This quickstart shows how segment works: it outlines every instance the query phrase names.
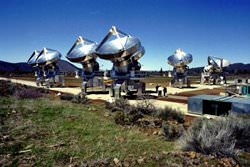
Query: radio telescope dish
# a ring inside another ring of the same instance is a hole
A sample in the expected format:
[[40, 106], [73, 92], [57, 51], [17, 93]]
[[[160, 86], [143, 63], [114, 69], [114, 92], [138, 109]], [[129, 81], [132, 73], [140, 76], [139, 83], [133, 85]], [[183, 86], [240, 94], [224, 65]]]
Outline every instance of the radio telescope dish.
[[143, 47], [142, 47], [139, 39], [131, 36], [117, 29], [113, 26], [105, 37], [99, 45], [96, 50], [96, 53], [100, 58], [113, 61], [126, 60], [130, 59], [131, 57], [136, 56], [133, 54], [137, 53], [137, 55], [141, 55], [139, 57], [143, 55], [145, 51]]
[[28, 60], [27, 63], [28, 64], [32, 66], [36, 66], [37, 65], [36, 60], [39, 55], [40, 52], [36, 50], [34, 50], [32, 54]]
[[61, 55], [62, 57], [61, 53], [55, 50], [47, 48], [44, 48], [40, 53], [36, 60], [37, 64], [40, 65], [48, 65], [58, 61], [59, 59], [60, 61]]
[[187, 53], [186, 53], [180, 49], [177, 49], [174, 54], [168, 57], [168, 64], [170, 64], [170, 65], [175, 67], [180, 66], [184, 66], [192, 62], [193, 59], [191, 54]]
[[85, 39], [80, 36], [76, 41], [72, 47], [67, 54], [66, 58], [73, 62], [77, 62], [79, 63], [87, 61], [91, 59], [96, 58], [95, 51], [97, 44], [94, 42], [87, 39]]
[[230, 65], [230, 61], [229, 61], [225, 59], [215, 57], [209, 56], [208, 57], [208, 64], [211, 65], [216, 66], [221, 68], [226, 67]]

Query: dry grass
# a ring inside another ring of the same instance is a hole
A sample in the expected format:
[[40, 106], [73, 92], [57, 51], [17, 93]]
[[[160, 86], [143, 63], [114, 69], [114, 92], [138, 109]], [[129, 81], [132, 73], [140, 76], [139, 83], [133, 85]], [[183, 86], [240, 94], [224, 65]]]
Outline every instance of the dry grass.
[[[0, 100], [1, 111], [4, 131], [1, 132], [1, 141], [4, 145], [0, 145], [1, 155], [0, 159], [5, 160], [10, 165], [17, 165], [22, 163], [26, 164], [42, 166], [53, 166], [55, 165], [64, 166], [71, 163], [79, 163], [85, 161], [115, 157], [122, 159], [130, 155], [135, 159], [144, 154], [151, 154], [164, 151], [168, 151], [173, 149], [173, 144], [169, 142], [161, 142], [156, 136], [147, 136], [136, 129], [125, 129], [116, 124], [108, 118], [104, 116], [105, 111], [104, 106], [96, 105], [91, 105], [85, 106], [64, 101], [52, 101], [47, 99], [31, 100], [20, 100], [13, 98], [1, 97]], [[24, 158], [30, 158], [28, 161], [22, 162]], [[19, 153], [26, 150], [30, 150], [26, 153]], [[10, 158], [5, 157], [10, 154]], [[4, 138], [10, 138], [5, 141]]]

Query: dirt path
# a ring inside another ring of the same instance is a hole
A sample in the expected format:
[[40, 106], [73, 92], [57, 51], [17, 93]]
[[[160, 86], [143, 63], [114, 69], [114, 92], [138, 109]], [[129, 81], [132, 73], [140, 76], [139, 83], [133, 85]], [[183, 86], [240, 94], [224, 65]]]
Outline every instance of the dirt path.
[[[149, 101], [153, 103], [155, 106], [159, 108], [170, 107], [174, 109], [178, 110], [188, 115], [187, 110], [187, 102], [188, 98], [183, 96], [179, 96], [178, 94], [185, 92], [190, 92], [190, 93], [194, 91], [201, 92], [203, 92], [199, 90], [209, 89], [211, 90], [215, 88], [219, 88], [219, 86], [199, 85], [193, 85], [193, 88], [188, 88], [180, 89], [176, 88], [168, 87], [168, 93], [170, 94], [167, 98], [165, 97], [159, 97], [156, 99], [150, 99]], [[75, 95], [80, 93], [81, 91], [80, 87], [68, 87], [62, 88], [56, 87], [58, 88], [48, 88], [53, 91], [55, 91], [65, 93], [75, 94]], [[15, 79], [6, 78], [0, 77], [0, 80], [8, 80], [14, 83], [22, 84], [34, 87], [38, 87], [35, 82], [25, 80]], [[110, 101], [115, 100], [108, 94], [95, 94], [93, 93], [86, 96], [90, 99], [97, 99], [101, 100]], [[132, 104], [136, 104], [139, 100], [130, 100], [128, 101]], [[151, 96], [157, 97], [157, 93], [150, 93]], [[148, 89], [148, 90], [153, 92], [155, 90], [153, 89]], [[45, 87], [44, 87], [45, 89], [49, 89]]]

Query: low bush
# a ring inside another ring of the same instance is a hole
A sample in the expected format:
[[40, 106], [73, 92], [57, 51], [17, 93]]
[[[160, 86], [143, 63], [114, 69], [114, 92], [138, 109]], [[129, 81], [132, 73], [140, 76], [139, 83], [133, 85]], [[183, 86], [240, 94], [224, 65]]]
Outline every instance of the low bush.
[[163, 108], [165, 109], [161, 109], [157, 111], [156, 116], [166, 121], [171, 120], [175, 120], [179, 123], [184, 123], [184, 114], [174, 109], [167, 107]]
[[137, 109], [136, 111], [136, 107], [131, 106], [126, 109], [126, 112], [122, 111], [117, 111], [114, 118], [116, 123], [118, 124], [125, 125], [132, 125], [136, 124], [137, 121], [141, 118], [143, 118], [143, 114], [141, 114]]
[[85, 95], [79, 94], [72, 97], [74, 98], [70, 100], [74, 103], [82, 104], [86, 104], [88, 101], [88, 99]]
[[119, 111], [115, 113], [114, 119], [117, 124], [124, 125], [126, 124], [125, 120], [125, 116], [124, 112], [120, 111]]
[[105, 102], [105, 108], [111, 110], [112, 112], [119, 111], [125, 111], [129, 106], [130, 108], [130, 106], [127, 99], [121, 98], [119, 99], [117, 99], [113, 102]]
[[229, 156], [234, 157], [238, 153], [237, 149], [243, 149], [248, 152], [250, 148], [250, 119], [244, 119], [238, 116], [232, 115], [228, 115], [230, 116], [217, 118], [213, 120], [201, 119], [196, 120], [192, 126], [182, 135], [178, 141], [178, 144], [182, 150], [187, 151], [194, 151], [199, 152], [205, 154], [211, 154], [217, 156]]
[[63, 94], [61, 95], [60, 96], [61, 101], [62, 100], [66, 100], [70, 101], [74, 99], [74, 95], [70, 94]]
[[244, 115], [232, 115], [231, 114], [230, 119], [234, 127], [234, 130], [233, 135], [234, 135], [236, 139], [236, 143], [235, 148], [238, 149], [243, 150], [247, 152], [250, 152], [250, 120], [249, 116], [247, 116], [243, 114]]
[[162, 129], [164, 137], [168, 140], [174, 140], [179, 138], [183, 133], [185, 129], [184, 128], [182, 124], [177, 125], [177, 124], [164, 123], [162, 126]]
[[69, 94], [64, 94], [60, 95], [60, 99], [63, 100], [71, 101], [72, 103], [85, 104], [88, 102], [88, 98], [84, 95], [82, 95], [81, 93], [77, 95]]
[[[119, 124], [127, 124], [131, 125], [136, 123], [138, 119], [143, 118], [145, 114], [146, 115], [147, 115], [161, 119], [166, 121], [170, 120], [174, 120], [178, 122], [179, 123], [184, 123], [184, 116], [182, 113], [170, 108], [160, 109], [156, 109], [156, 107], [147, 99], [142, 99], [135, 105], [130, 105], [127, 99], [125, 99], [121, 98], [116, 100], [112, 103], [106, 102], [105, 104], [106, 108], [112, 111], [112, 112], [117, 111], [119, 111], [115, 117], [116, 122], [120, 122]], [[123, 114], [120, 113], [123, 112]], [[121, 122], [123, 122], [124, 123], [120, 123]]]
[[128, 107], [129, 105], [129, 103], [127, 99], [121, 98], [120, 99], [116, 99], [113, 104], [114, 106], [120, 109], [124, 109]]
[[11, 96], [13, 95], [18, 98], [38, 98], [43, 96], [48, 93], [48, 90], [44, 90], [44, 89], [30, 87], [26, 85], [16, 84], [9, 81], [0, 80], [0, 96]]
[[147, 101], [145, 100], [144, 100], [140, 102], [136, 105], [130, 105], [127, 99], [125, 99], [121, 98], [116, 100], [112, 103], [107, 103], [105, 107], [111, 109], [112, 112], [117, 111], [118, 111], [115, 116], [115, 122], [122, 125], [132, 125], [137, 124], [137, 121], [141, 118], [143, 118], [143, 115], [152, 113], [155, 109], [153, 105]]
[[147, 115], [151, 115], [151, 114], [156, 112], [156, 109], [154, 105], [147, 99], [142, 99], [144, 100], [139, 101], [135, 107], [135, 109], [142, 113], [143, 114]]
[[139, 127], [148, 128], [162, 128], [162, 125], [163, 121], [161, 119], [153, 117], [145, 117], [138, 119], [136, 122]]
[[140, 109], [141, 108], [139, 108], [135, 106], [129, 106], [131, 107], [127, 107], [125, 114], [127, 117], [129, 122], [134, 123], [132, 124], [136, 123], [137, 120], [141, 118], [143, 118], [143, 114]]
[[42, 97], [43, 95], [38, 89], [32, 88], [22, 88], [20, 89], [15, 91], [14, 96], [20, 99], [26, 99], [31, 98], [33, 99]]
[[12, 95], [14, 94], [16, 89], [15, 90], [15, 85], [9, 81], [0, 80], [0, 96], [7, 96]]
[[156, 111], [156, 110], [152, 103], [145, 99], [139, 101], [137, 105], [130, 105], [127, 99], [121, 98], [119, 99], [117, 99], [113, 102], [112, 103], [108, 102], [105, 103], [106, 108], [111, 110], [112, 112], [117, 111], [123, 111], [129, 113], [139, 113], [149, 115], [154, 112]]
[[105, 103], [105, 108], [111, 110], [113, 107], [113, 103], [111, 103], [107, 101], [105, 101], [104, 105]]

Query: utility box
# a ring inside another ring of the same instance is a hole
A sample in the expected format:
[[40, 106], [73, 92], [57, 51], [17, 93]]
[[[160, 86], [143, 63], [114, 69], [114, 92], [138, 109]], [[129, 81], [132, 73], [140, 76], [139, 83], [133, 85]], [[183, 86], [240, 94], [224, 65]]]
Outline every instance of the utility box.
[[235, 98], [237, 97], [234, 98], [230, 100], [232, 103], [232, 109], [230, 109], [234, 112], [245, 113], [250, 114], [250, 98]]
[[193, 96], [188, 98], [188, 112], [196, 114], [204, 114], [203, 111], [203, 100], [213, 100], [216, 96], [203, 95], [199, 95], [197, 96]]
[[205, 95], [204, 95], [196, 95], [198, 96], [193, 96], [188, 98], [188, 113], [199, 114], [221, 115], [225, 115], [231, 112], [242, 113], [246, 113], [250, 114], [250, 98], [241, 98], [226, 96]]
[[250, 85], [244, 85], [241, 87], [241, 91], [242, 95], [249, 96], [250, 98]]
[[219, 116], [217, 115], [228, 115], [232, 108], [232, 104], [229, 102], [220, 101], [208, 100], [203, 100], [203, 114], [215, 115]]

